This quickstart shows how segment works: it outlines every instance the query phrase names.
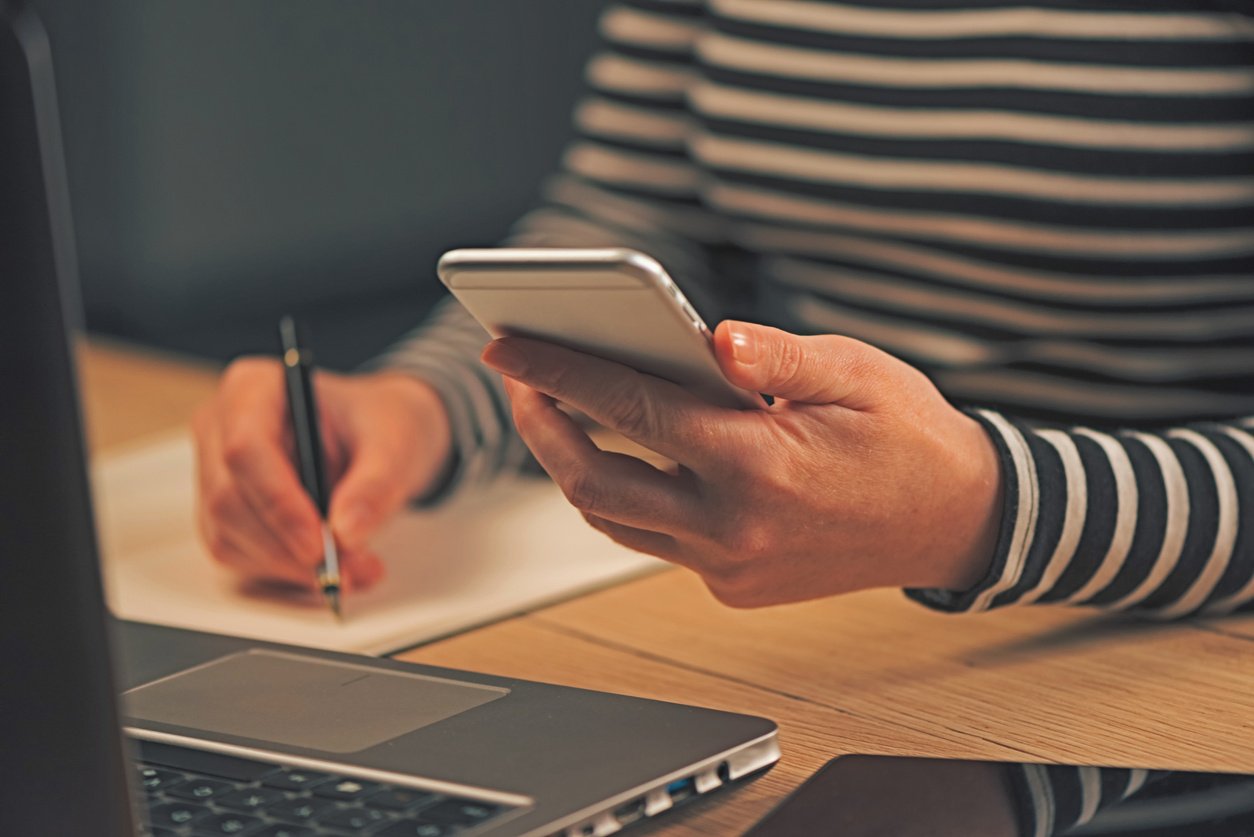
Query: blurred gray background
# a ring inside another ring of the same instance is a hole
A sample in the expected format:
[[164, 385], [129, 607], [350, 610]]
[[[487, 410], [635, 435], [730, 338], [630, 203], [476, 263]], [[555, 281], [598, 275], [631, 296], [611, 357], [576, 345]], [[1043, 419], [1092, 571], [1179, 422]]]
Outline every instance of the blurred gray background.
[[531, 202], [569, 135], [569, 111], [582, 87], [582, 64], [595, 45], [595, 19], [604, 3], [574, 0], [33, 0], [50, 33], [58, 79], [89, 329], [216, 359], [275, 348], [274, 323], [281, 312], [294, 311], [310, 324], [321, 363], [343, 369], [365, 360], [419, 320], [441, 293], [433, 263], [450, 246], [494, 243]]

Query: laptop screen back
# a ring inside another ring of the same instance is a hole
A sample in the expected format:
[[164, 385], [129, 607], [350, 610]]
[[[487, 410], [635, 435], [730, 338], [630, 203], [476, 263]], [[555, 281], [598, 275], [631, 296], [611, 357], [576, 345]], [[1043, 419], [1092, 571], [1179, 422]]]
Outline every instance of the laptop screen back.
[[42, 29], [29, 11], [0, 0], [0, 662], [0, 835], [85, 834], [113, 837], [132, 834], [112, 682], [66, 315], [76, 304], [73, 248], [48, 45]]

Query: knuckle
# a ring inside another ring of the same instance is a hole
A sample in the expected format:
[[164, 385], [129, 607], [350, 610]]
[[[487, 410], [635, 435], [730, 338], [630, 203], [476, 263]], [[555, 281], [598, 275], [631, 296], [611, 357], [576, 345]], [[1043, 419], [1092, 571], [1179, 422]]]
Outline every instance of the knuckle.
[[735, 608], [740, 608], [739, 598], [722, 584], [711, 580], [706, 580], [706, 585], [710, 592], [719, 603], [725, 606]]
[[865, 352], [859, 352], [846, 358], [840, 373], [845, 379], [854, 383], [852, 390], [860, 394], [868, 389], [883, 385], [886, 377], [885, 369]]
[[882, 376], [883, 372], [881, 365], [869, 352], [865, 351], [865, 347], [858, 345], [855, 352], [852, 346], [844, 354], [844, 364], [843, 374], [854, 379], [859, 379]]
[[272, 376], [276, 368], [276, 362], [268, 358], [250, 356], [240, 358], [232, 362], [223, 373], [222, 384], [223, 388], [232, 389], [243, 386], [249, 386], [262, 379]]
[[768, 603], [754, 574], [742, 571], [706, 577], [705, 582], [712, 595], [721, 603], [729, 607], [740, 609], [760, 607]]
[[228, 468], [234, 473], [238, 473], [248, 468], [255, 455], [255, 440], [249, 433], [241, 431], [231, 431], [223, 441], [222, 456]]
[[291, 507], [279, 507], [274, 510], [274, 522], [272, 530], [283, 547], [287, 549], [291, 557], [299, 561], [307, 558], [318, 550], [318, 532], [307, 518]]
[[604, 492], [601, 486], [592, 473], [587, 468], [579, 468], [564, 478], [562, 485], [563, 491], [571, 505], [583, 512], [594, 512], [600, 508], [603, 500]]
[[778, 344], [778, 349], [774, 357], [774, 379], [780, 384], [786, 385], [795, 383], [802, 373], [804, 365], [804, 351], [800, 343], [796, 341], [790, 340]]
[[219, 564], [227, 566], [233, 565], [233, 553], [231, 545], [220, 530], [214, 529], [205, 533], [204, 539], [206, 548], [212, 560]]
[[[782, 502], [781, 498], [795, 498], [799, 492], [803, 492], [809, 487], [808, 480], [804, 480], [804, 473], [796, 471], [775, 457], [765, 461], [759, 461], [753, 475], [755, 485], [759, 491]], [[760, 535], [761, 533], [751, 528], [746, 535]]]
[[371, 505], [379, 505], [392, 490], [392, 483], [380, 474], [360, 478], [356, 484], [358, 496]]
[[517, 397], [511, 391], [509, 400], [509, 404], [515, 426], [521, 429], [526, 429], [530, 427], [536, 414], [536, 404], [533, 399]]
[[775, 539], [774, 533], [769, 525], [756, 520], [742, 518], [731, 520], [722, 526], [716, 537], [726, 555], [725, 564], [730, 567], [741, 567], [745, 564], [755, 562], [769, 554]]
[[[913, 386], [915, 376], [908, 373], [917, 371], [912, 367], [899, 361], [869, 344], [851, 337], [834, 335], [829, 337], [829, 346], [833, 359], [831, 374], [851, 383], [851, 392], [858, 395], [870, 394], [896, 380]], [[919, 372], [918, 376], [926, 381], [926, 376]]]
[[542, 364], [529, 371], [536, 381], [534, 387], [543, 391], [554, 393], [559, 398], [569, 390], [572, 375], [570, 368], [562, 365]]
[[653, 436], [658, 426], [657, 408], [653, 401], [641, 387], [619, 387], [607, 395], [606, 408], [608, 415], [612, 417], [622, 432], [630, 436]]
[[206, 512], [211, 519], [218, 522], [231, 520], [235, 517], [240, 507], [239, 499], [234, 491], [230, 487], [222, 486], [206, 492], [203, 502]]
[[390, 498], [399, 492], [396, 482], [381, 475], [361, 476], [354, 480], [351, 490], [352, 504], [355, 508], [361, 509], [372, 519], [382, 515], [388, 507]]
[[272, 512], [285, 528], [290, 529], [302, 522], [301, 516], [297, 511], [293, 498], [278, 485], [273, 482], [267, 481], [257, 484], [254, 488], [255, 498], [266, 509]]

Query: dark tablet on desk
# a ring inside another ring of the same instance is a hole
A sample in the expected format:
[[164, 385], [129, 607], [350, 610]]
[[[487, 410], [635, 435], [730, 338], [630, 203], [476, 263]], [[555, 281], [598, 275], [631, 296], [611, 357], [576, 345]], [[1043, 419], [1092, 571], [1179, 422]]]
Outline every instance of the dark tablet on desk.
[[1049, 837], [1053, 835], [1120, 835], [1130, 837], [1254, 837], [1254, 775], [1110, 767], [970, 761], [879, 756], [846, 756], [830, 761], [744, 836], [749, 837], [796, 837], [818, 835], [837, 837]]

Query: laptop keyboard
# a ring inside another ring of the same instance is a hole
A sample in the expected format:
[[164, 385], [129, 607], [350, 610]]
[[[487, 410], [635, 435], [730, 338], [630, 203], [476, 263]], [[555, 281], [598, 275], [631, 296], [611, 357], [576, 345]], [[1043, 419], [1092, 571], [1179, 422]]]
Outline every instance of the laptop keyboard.
[[442, 837], [476, 828], [510, 810], [509, 806], [327, 773], [310, 771], [151, 742], [138, 742], [138, 776], [136, 785], [146, 801], [146, 823], [140, 833], [154, 837], [310, 837], [326, 835], [369, 835], [373, 837]]

